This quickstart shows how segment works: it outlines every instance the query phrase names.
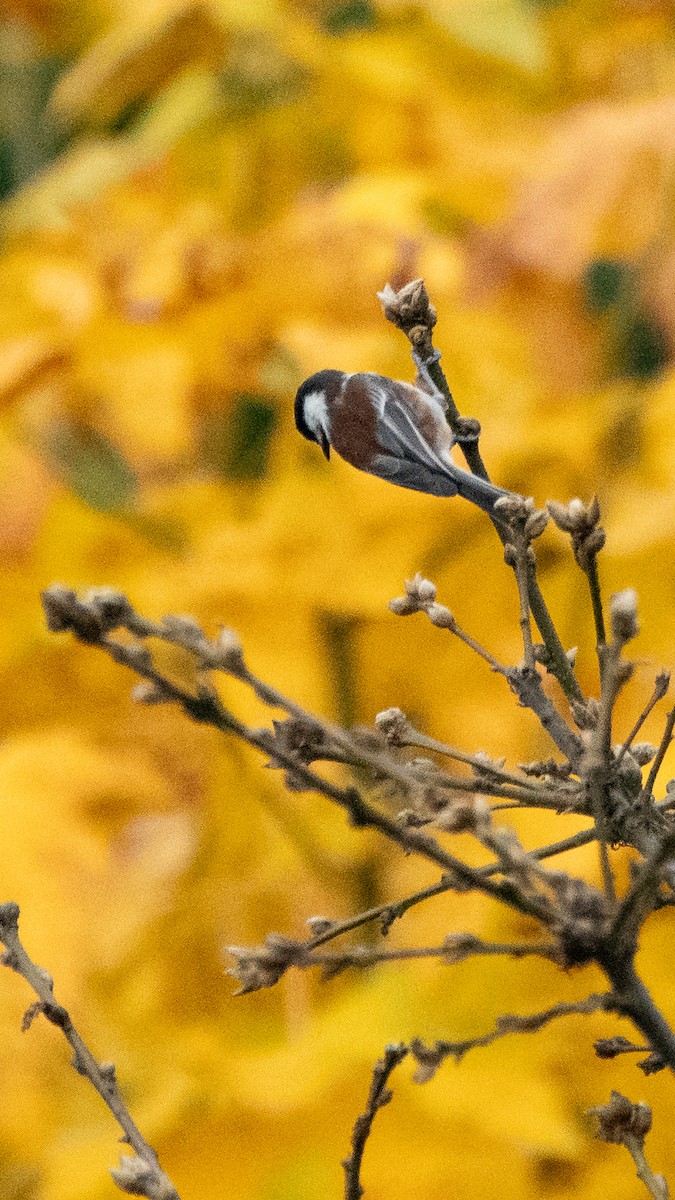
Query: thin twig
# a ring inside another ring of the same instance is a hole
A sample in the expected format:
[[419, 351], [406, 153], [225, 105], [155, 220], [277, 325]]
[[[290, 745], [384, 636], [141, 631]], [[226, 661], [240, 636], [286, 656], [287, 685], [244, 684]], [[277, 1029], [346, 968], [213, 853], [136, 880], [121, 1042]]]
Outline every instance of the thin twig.
[[137, 1157], [123, 1157], [119, 1167], [111, 1173], [120, 1190], [144, 1196], [151, 1200], [179, 1200], [177, 1191], [160, 1166], [157, 1154], [142, 1136], [128, 1111], [117, 1083], [114, 1065], [110, 1063], [99, 1064], [76, 1029], [67, 1010], [55, 1000], [53, 989], [53, 982], [47, 971], [32, 962], [20, 941], [18, 932], [19, 906], [11, 901], [0, 905], [0, 939], [6, 948], [1, 962], [22, 976], [39, 997], [39, 1003], [29, 1009], [24, 1019], [24, 1028], [28, 1027], [36, 1015], [41, 1014], [60, 1029], [74, 1052], [73, 1063], [78, 1073], [87, 1078], [101, 1097], [123, 1131], [123, 1140], [133, 1148]]
[[513, 568], [515, 574], [519, 598], [519, 621], [523, 643], [524, 656], [523, 663], [525, 670], [536, 671], [534, 648], [532, 639], [528, 582], [528, 553], [533, 553], [524, 537], [522, 529], [517, 531], [519, 535], [515, 541], [510, 543], [507, 548], [507, 561]]
[[629, 1150], [637, 1169], [637, 1176], [645, 1186], [654, 1200], [668, 1200], [669, 1192], [665, 1178], [652, 1172], [644, 1154], [644, 1141], [652, 1125], [652, 1109], [643, 1102], [634, 1103], [617, 1091], [612, 1091], [609, 1103], [590, 1109], [588, 1114], [597, 1117], [599, 1123], [596, 1136], [599, 1140], [612, 1144], [623, 1145]]
[[374, 1119], [378, 1111], [391, 1101], [392, 1094], [387, 1085], [392, 1072], [408, 1054], [408, 1048], [403, 1044], [386, 1046], [383, 1058], [376, 1063], [373, 1073], [371, 1085], [365, 1111], [357, 1119], [353, 1128], [351, 1155], [342, 1163], [345, 1173], [345, 1200], [359, 1200], [363, 1194], [360, 1178], [361, 1166], [366, 1143], [371, 1131]]
[[507, 1014], [498, 1018], [493, 1029], [482, 1035], [456, 1042], [438, 1041], [432, 1046], [427, 1046], [419, 1039], [415, 1039], [409, 1047], [419, 1065], [414, 1077], [417, 1082], [427, 1082], [446, 1058], [453, 1057], [458, 1062], [472, 1049], [487, 1046], [505, 1036], [515, 1033], [537, 1032], [552, 1021], [568, 1015], [588, 1015], [611, 1007], [611, 994], [605, 993], [591, 995], [581, 1001], [557, 1004], [548, 1009], [529, 1015]]
[[598, 648], [606, 644], [606, 633], [597, 565], [597, 555], [591, 554], [585, 571], [588, 580], [592, 606]]
[[610, 934], [604, 953], [598, 954], [597, 960], [612, 984], [611, 1002], [608, 1007], [629, 1018], [671, 1070], [675, 1072], [675, 1035], [655, 1003], [647, 988], [636, 972], [632, 954], [627, 952], [622, 937], [613, 942]]
[[643, 793], [647, 796], [651, 796], [657, 776], [673, 737], [673, 732], [675, 728], [675, 708], [668, 713], [663, 735], [656, 755], [652, 763], [649, 774], [644, 786]]
[[628, 955], [635, 953], [638, 932], [647, 914], [653, 910], [664, 868], [675, 853], [675, 831], [659, 841], [657, 849], [641, 866], [630, 888], [622, 900], [615, 917], [609, 940], [611, 944], [621, 948]]
[[652, 694], [647, 704], [640, 714], [620, 749], [617, 756], [617, 766], [621, 763], [625, 755], [633, 743], [635, 738], [655, 706], [667, 693], [670, 682], [670, 672], [660, 671], [656, 678]]
[[651, 1169], [644, 1153], [644, 1149], [639, 1138], [627, 1134], [624, 1138], [624, 1143], [635, 1163], [637, 1176], [645, 1186], [654, 1200], [669, 1200], [669, 1191], [667, 1183], [663, 1176], [654, 1174]]

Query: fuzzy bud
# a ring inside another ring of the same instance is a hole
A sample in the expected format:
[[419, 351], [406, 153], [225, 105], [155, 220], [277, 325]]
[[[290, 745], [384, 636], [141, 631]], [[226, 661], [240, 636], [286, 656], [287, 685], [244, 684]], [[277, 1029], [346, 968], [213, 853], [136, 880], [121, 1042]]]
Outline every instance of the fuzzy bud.
[[134, 702], [146, 706], [153, 706], [168, 702], [171, 698], [167, 692], [160, 686], [154, 683], [144, 683], [135, 686], [132, 690], [131, 697]]
[[79, 600], [75, 592], [57, 583], [40, 593], [48, 627], [51, 632], [61, 632], [70, 630], [82, 641], [92, 643], [99, 641], [103, 632], [103, 625], [99, 614], [92, 606]]
[[639, 766], [643, 767], [649, 764], [655, 758], [657, 751], [657, 747], [652, 744], [647, 742], [633, 744], [631, 751], [632, 756]]
[[639, 631], [639, 626], [637, 618], [637, 594], [634, 589], [628, 588], [612, 596], [610, 603], [610, 616], [613, 639], [622, 645], [636, 637]]
[[99, 617], [103, 631], [108, 632], [122, 625], [126, 625], [126, 621], [133, 612], [131, 604], [124, 594], [109, 587], [103, 587], [88, 590], [83, 599], [83, 603], [91, 607]]
[[377, 728], [384, 736], [389, 745], [401, 745], [404, 737], [409, 728], [409, 724], [406, 716], [400, 708], [392, 707], [377, 714], [375, 718], [375, 724]]
[[219, 632], [216, 638], [202, 646], [200, 650], [200, 655], [204, 665], [213, 669], [219, 669], [235, 675], [240, 675], [244, 667], [243, 648], [240, 640], [236, 632], [230, 628], [224, 627]]
[[536, 539], [543, 533], [548, 523], [549, 517], [548, 513], [544, 510], [537, 510], [528, 517], [525, 523], [524, 530], [524, 534], [528, 542]]
[[189, 650], [201, 650], [206, 642], [205, 636], [198, 622], [192, 617], [188, 615], [168, 614], [162, 618], [161, 631], [166, 640], [173, 642]]
[[500, 498], [495, 502], [494, 509], [499, 516], [510, 522], [526, 522], [535, 512], [533, 498], [525, 498], [514, 493]]
[[436, 603], [431, 603], [427, 609], [427, 615], [432, 624], [439, 628], [443, 628], [453, 630], [456, 628], [456, 622], [454, 616], [446, 606]]
[[153, 663], [152, 656], [149, 650], [143, 645], [136, 643], [120, 647], [114, 657], [116, 661], [122, 662], [127, 666], [141, 674], [143, 674], [152, 669]]
[[401, 616], [411, 615], [419, 610], [418, 605], [412, 601], [409, 597], [405, 596], [396, 597], [389, 601], [388, 608], [394, 615]]
[[132, 1195], [143, 1196], [157, 1195], [157, 1171], [148, 1163], [137, 1156], [122, 1156], [118, 1169], [111, 1169], [110, 1173], [114, 1181], [120, 1190]]
[[386, 319], [407, 334], [416, 326], [424, 326], [429, 331], [436, 323], [437, 317], [435, 308], [431, 305], [423, 279], [418, 279], [410, 282], [397, 291], [388, 282], [378, 294]]
[[420, 607], [425, 607], [436, 599], [436, 587], [431, 581], [425, 578], [418, 571], [412, 580], [405, 580], [405, 588], [406, 594], [411, 600], [416, 601]]
[[482, 944], [478, 936], [468, 933], [447, 934], [443, 943], [443, 962], [447, 965], [455, 965], [463, 961], [472, 954], [478, 953]]
[[578, 729], [583, 731], [596, 729], [599, 717], [600, 709], [599, 701], [595, 697], [591, 697], [585, 701], [579, 701], [573, 700], [570, 705], [572, 716]]
[[322, 916], [314, 916], [307, 918], [306, 923], [313, 937], [321, 936], [329, 931], [333, 926], [334, 922], [327, 918]]

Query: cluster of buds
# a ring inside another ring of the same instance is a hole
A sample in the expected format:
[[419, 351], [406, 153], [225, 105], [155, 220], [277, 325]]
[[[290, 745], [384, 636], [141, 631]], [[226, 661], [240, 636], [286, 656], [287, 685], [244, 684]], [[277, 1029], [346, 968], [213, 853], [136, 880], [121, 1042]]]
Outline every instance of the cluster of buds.
[[[54, 584], [42, 593], [42, 601], [48, 628], [53, 632], [71, 632], [81, 641], [91, 644], [99, 644], [106, 640], [106, 648], [127, 665], [141, 673], [149, 668], [152, 662], [149, 651], [140, 645], [123, 645], [107, 641], [108, 635], [122, 628], [140, 641], [153, 637], [181, 647], [197, 659], [200, 670], [220, 670], [240, 677], [245, 671], [242, 646], [236, 633], [228, 628], [222, 628], [214, 639], [209, 639], [197, 621], [192, 616], [172, 614], [164, 616], [159, 625], [140, 616], [123, 593], [107, 587], [90, 589], [81, 597], [64, 585]], [[139, 693], [137, 698], [145, 703], [157, 703], [167, 698], [160, 691]]]
[[152, 631], [152, 625], [136, 615], [127, 597], [111, 588], [104, 587], [87, 591], [80, 599], [74, 591], [60, 584], [54, 584], [41, 593], [41, 597], [48, 629], [53, 632], [71, 632], [82, 642], [95, 643], [107, 634], [122, 626], [141, 637], [148, 636]]
[[532, 498], [525, 498], [515, 494], [499, 498], [494, 505], [495, 515], [501, 519], [507, 527], [507, 536], [504, 546], [504, 558], [507, 565], [515, 568], [525, 555], [530, 564], [534, 562], [533, 551], [530, 544], [543, 533], [548, 523], [549, 517], [547, 511], [536, 509]]
[[454, 834], [467, 833], [474, 835], [481, 843], [487, 838], [492, 827], [492, 816], [488, 802], [480, 795], [470, 795], [455, 799], [445, 804], [441, 812], [436, 816], [434, 824], [443, 831]]
[[652, 1112], [648, 1105], [642, 1102], [634, 1103], [618, 1092], [612, 1090], [610, 1102], [606, 1105], [596, 1107], [588, 1110], [590, 1114], [598, 1118], [599, 1124], [596, 1135], [599, 1140], [615, 1144], [625, 1144], [628, 1139], [636, 1139], [641, 1146], [652, 1125]]
[[386, 318], [405, 334], [408, 338], [417, 354], [425, 361], [429, 361], [435, 354], [432, 344], [432, 332], [437, 320], [436, 310], [431, 303], [423, 279], [418, 279], [407, 284], [396, 292], [388, 282], [378, 296]]
[[302, 944], [277, 933], [269, 933], [262, 947], [244, 947], [230, 946], [226, 947], [227, 952], [235, 959], [236, 965], [225, 972], [232, 976], [239, 982], [240, 986], [235, 996], [274, 986], [289, 968], [294, 965], [300, 965], [304, 959], [305, 949]]
[[388, 606], [390, 611], [398, 616], [406, 616], [421, 611], [426, 613], [432, 623], [438, 627], [452, 630], [456, 628], [455, 618], [447, 607], [436, 602], [436, 588], [434, 584], [417, 573], [413, 579], [405, 581], [405, 595], [391, 600]]
[[570, 534], [575, 558], [582, 570], [587, 571], [592, 562], [605, 545], [606, 537], [604, 529], [599, 525], [600, 511], [597, 496], [593, 498], [587, 506], [578, 498], [572, 499], [567, 506], [554, 501], [547, 502], [548, 512], [556, 525], [563, 531]]
[[587, 963], [596, 957], [611, 928], [611, 917], [604, 894], [581, 879], [571, 877], [563, 872], [549, 871], [546, 878], [555, 895], [555, 919], [551, 927], [557, 938], [564, 965], [568, 967]]

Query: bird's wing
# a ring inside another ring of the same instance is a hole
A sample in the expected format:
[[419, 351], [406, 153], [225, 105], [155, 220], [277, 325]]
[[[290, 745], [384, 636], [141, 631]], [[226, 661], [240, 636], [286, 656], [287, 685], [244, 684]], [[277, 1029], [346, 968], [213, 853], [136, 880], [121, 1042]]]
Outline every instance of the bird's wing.
[[[425, 437], [419, 426], [419, 415], [413, 406], [416, 402], [415, 390], [409, 385], [387, 381], [387, 389], [377, 387], [374, 407], [376, 412], [376, 438], [382, 451], [396, 459], [416, 463], [433, 472], [448, 473], [448, 462], [436, 453]], [[430, 423], [435, 423], [436, 417], [433, 410], [427, 411], [423, 408], [422, 413]], [[420, 399], [416, 403], [424, 406], [426, 402]]]

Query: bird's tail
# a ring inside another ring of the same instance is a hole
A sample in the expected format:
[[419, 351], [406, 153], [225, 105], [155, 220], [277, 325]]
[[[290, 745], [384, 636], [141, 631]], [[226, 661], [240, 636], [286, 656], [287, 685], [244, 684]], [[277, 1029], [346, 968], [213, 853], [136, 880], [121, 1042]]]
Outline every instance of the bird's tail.
[[479, 476], [465, 471], [453, 465], [453, 476], [459, 494], [485, 511], [489, 513], [493, 512], [496, 501], [504, 497], [512, 496], [512, 493], [495, 485]]

